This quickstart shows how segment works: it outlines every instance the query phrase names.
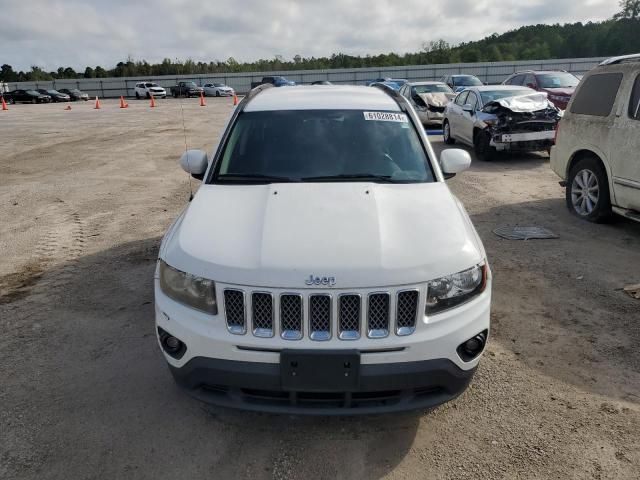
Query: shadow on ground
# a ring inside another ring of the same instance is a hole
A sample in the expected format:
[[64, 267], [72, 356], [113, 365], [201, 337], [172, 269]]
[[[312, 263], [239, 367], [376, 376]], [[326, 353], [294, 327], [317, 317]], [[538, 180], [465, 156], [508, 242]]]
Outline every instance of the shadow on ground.
[[378, 478], [393, 470], [407, 454], [414, 440], [421, 416], [416, 414], [355, 418], [319, 418], [264, 415], [211, 407], [190, 398], [175, 386], [154, 337], [152, 279], [160, 238], [155, 238], [128, 244], [88, 256], [47, 271], [30, 283], [24, 278], [13, 287], [24, 290], [0, 303], [2, 368], [1, 381], [7, 393], [2, 396], [2, 418], [9, 419], [3, 427], [0, 476], [7, 478], [94, 478], [97, 467], [102, 478]]

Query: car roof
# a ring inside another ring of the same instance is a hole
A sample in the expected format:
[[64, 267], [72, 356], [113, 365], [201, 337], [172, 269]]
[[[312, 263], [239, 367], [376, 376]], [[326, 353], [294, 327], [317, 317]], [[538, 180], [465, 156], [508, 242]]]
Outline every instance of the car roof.
[[420, 81], [418, 82], [408, 82], [410, 86], [430, 85], [447, 85], [443, 82], [439, 81]]
[[527, 74], [540, 74], [561, 73], [571, 73], [564, 70], [522, 70], [524, 71], [519, 71], [512, 74], [512, 76], [516, 75]]
[[481, 92], [489, 91], [512, 90], [529, 90], [535, 93], [535, 91], [527, 87], [515, 85], [488, 85], [486, 86], [473, 86], [465, 88], [463, 91], [470, 90]]
[[245, 107], [244, 112], [261, 111], [294, 110], [326, 110], [401, 111], [396, 100], [379, 88], [359, 86], [346, 86], [322, 85], [320, 86], [299, 86], [266, 88], [255, 96]]

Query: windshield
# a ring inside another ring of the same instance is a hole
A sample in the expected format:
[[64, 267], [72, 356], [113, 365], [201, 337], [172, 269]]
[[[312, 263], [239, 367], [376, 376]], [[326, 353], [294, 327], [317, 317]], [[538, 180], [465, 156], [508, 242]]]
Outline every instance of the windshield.
[[366, 112], [355, 110], [304, 110], [288, 111], [245, 112], [240, 115], [233, 128], [213, 178], [216, 183], [268, 183], [272, 181], [284, 182], [343, 181], [376, 181], [388, 183], [418, 183], [435, 181], [422, 144], [412, 124], [404, 113], [394, 112]]
[[225, 87], [226, 85], [219, 83], [214, 83], [213, 86], [216, 87]]
[[486, 104], [492, 101], [498, 100], [504, 98], [512, 97], [521, 95], [525, 95], [536, 92], [528, 88], [521, 88], [519, 89], [500, 90], [490, 91], [484, 91], [480, 92], [483, 104]]
[[33, 95], [40, 95], [40, 92], [37, 91], [32, 89], [28, 89], [30, 90], [26, 90], [26, 93]]
[[431, 84], [429, 85], [419, 85], [412, 88], [413, 94], [436, 93], [440, 92], [443, 93], [454, 93], [449, 86], [445, 84]]
[[49, 94], [58, 95], [61, 93], [56, 90], [50, 89], [52, 90], [47, 90], [45, 91]]
[[539, 74], [536, 76], [539, 87], [544, 88], [573, 88], [577, 86], [579, 82], [579, 79], [573, 75], [569, 73], [553, 73], [551, 74]]
[[477, 78], [473, 76], [453, 76], [453, 84], [456, 86], [483, 86], [482, 82]]
[[159, 87], [159, 85], [155, 83], [146, 83], [145, 86], [149, 88], [150, 87]]

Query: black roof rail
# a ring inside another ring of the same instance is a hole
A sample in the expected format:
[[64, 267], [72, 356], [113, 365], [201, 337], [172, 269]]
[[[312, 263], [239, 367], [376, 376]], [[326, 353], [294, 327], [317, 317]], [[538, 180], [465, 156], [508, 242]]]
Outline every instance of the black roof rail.
[[631, 63], [640, 62], [640, 54], [633, 54], [631, 55], [627, 55], [615, 57], [610, 58], [600, 63], [599, 66], [614, 65], [627, 63]]

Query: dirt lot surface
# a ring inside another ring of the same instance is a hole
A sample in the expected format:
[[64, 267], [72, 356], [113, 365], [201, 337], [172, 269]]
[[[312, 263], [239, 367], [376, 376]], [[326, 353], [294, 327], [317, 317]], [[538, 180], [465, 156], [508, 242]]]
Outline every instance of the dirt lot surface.
[[[604, 226], [585, 223], [570, 216], [547, 157], [534, 155], [505, 158], [489, 164], [474, 162], [472, 169], [449, 183], [465, 204], [487, 248], [495, 276], [491, 343], [472, 385], [458, 400], [429, 412], [378, 417], [322, 419], [250, 414], [206, 406], [188, 397], [176, 388], [154, 339], [152, 275], [161, 235], [188, 201], [188, 181], [177, 162], [185, 144], [179, 102], [169, 98], [152, 111], [146, 102], [131, 101], [129, 110], [118, 110], [116, 101], [106, 101], [98, 112], [89, 101], [64, 112], [61, 105], [17, 105], [0, 114], [0, 413], [0, 478], [5, 479], [213, 479], [495, 478], [640, 479], [640, 303], [619, 290], [627, 284], [640, 282], [640, 225], [621, 220]], [[195, 99], [183, 102], [189, 147], [212, 149], [231, 108], [231, 100], [209, 99], [205, 109]], [[491, 231], [499, 225], [545, 225], [561, 237], [556, 240], [515, 242], [498, 239]], [[437, 151], [444, 147], [438, 137], [432, 137]]]

